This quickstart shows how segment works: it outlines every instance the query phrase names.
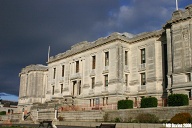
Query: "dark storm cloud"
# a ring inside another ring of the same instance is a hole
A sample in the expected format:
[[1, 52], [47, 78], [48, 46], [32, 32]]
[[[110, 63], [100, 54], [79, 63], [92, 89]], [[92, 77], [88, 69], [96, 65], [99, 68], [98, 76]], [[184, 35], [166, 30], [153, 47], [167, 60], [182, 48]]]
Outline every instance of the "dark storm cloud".
[[[117, 31], [122, 32], [139, 33], [144, 31], [148, 31], [158, 29], [170, 18], [171, 14], [175, 7], [174, 0], [132, 0], [126, 1], [128, 0], [0, 0], [0, 92], [4, 92], [16, 95], [18, 95], [19, 87], [19, 79], [18, 75], [22, 68], [28, 65], [41, 63], [42, 64], [46, 64], [48, 46], [51, 45], [51, 56], [65, 51], [70, 48], [74, 44], [85, 40], [89, 41], [93, 41], [100, 37], [105, 36], [111, 32]], [[189, 2], [187, 4], [182, 2], [182, 8], [186, 6]]]
[[[89, 0], [80, 1], [76, 0], [13, 0], [0, 0], [0, 67], [0, 92], [4, 92], [12, 94], [18, 95], [19, 85], [19, 79], [18, 75], [21, 69], [26, 66], [30, 64], [34, 64], [39, 63], [45, 64], [47, 60], [47, 50], [49, 45], [51, 45], [51, 56], [60, 53], [58, 52], [63, 52], [70, 48], [71, 45], [80, 41], [87, 40], [92, 40], [97, 38], [100, 34], [95, 33], [94, 30], [91, 30], [95, 22], [104, 20], [107, 18], [108, 12], [111, 8], [115, 8], [118, 7], [118, 1], [100, 0], [101, 1]], [[97, 36], [94, 38], [95, 34]]]

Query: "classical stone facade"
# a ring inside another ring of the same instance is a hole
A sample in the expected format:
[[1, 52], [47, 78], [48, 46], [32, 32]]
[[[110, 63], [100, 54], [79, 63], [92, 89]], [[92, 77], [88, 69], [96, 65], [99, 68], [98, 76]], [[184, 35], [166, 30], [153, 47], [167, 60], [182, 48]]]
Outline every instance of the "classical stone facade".
[[24, 107], [30, 106], [34, 103], [38, 102], [41, 103], [45, 102], [45, 91], [47, 87], [47, 79], [48, 67], [43, 65], [30, 65], [21, 70], [23, 71], [19, 74], [20, 78], [20, 83], [19, 100], [19, 105], [22, 106], [26, 106]]
[[84, 109], [101, 107], [106, 109], [110, 106], [114, 107], [119, 99], [130, 99], [134, 101], [134, 106], [139, 107], [140, 100], [142, 97], [151, 96], [157, 97], [159, 101], [159, 105], [163, 105], [168, 93], [183, 93], [188, 94], [191, 98], [192, 81], [191, 83], [192, 58], [192, 54], [191, 50], [192, 46], [192, 4], [183, 11], [179, 10], [174, 12], [171, 20], [167, 22], [161, 30], [134, 35], [127, 33], [113, 33], [107, 37], [101, 38], [93, 42], [81, 42], [71, 47], [71, 49], [63, 53], [50, 57], [47, 66], [37, 65], [26, 66], [19, 75], [21, 79], [19, 101], [19, 105], [24, 105], [36, 103], [46, 103], [52, 101], [58, 101], [57, 103], [61, 105], [68, 104], [74, 105]]
[[168, 71], [167, 75], [168, 79], [168, 88], [167, 88], [169, 93], [182, 93], [187, 94], [191, 98], [192, 92], [191, 94], [192, 84], [191, 78], [192, 66], [192, 18], [191, 20], [192, 14], [192, 5], [190, 5], [186, 7], [184, 11], [179, 10], [174, 12], [171, 20], [167, 22], [167, 23], [164, 27], [166, 33], [167, 41], [167, 57]]

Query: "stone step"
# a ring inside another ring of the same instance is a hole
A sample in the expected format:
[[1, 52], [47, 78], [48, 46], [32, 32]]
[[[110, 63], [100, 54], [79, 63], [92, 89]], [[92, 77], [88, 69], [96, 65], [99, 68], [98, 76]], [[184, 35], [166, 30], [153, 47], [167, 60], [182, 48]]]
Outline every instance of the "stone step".
[[77, 111], [75, 112], [63, 112], [58, 114], [60, 115], [58, 116], [63, 117], [64, 120], [67, 121], [97, 121], [95, 120], [99, 121], [102, 121], [103, 119], [104, 113], [99, 111], [98, 112], [96, 111], [92, 112], [92, 111], [87, 112], [85, 111]]

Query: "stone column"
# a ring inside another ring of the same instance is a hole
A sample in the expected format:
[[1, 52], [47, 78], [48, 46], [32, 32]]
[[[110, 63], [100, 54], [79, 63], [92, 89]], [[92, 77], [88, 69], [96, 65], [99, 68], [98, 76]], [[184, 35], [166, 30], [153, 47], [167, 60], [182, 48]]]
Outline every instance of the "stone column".
[[37, 115], [35, 116], [37, 116], [36, 120], [38, 120], [38, 114], [39, 110], [37, 108]]
[[57, 120], [57, 109], [55, 107], [55, 115], [54, 119]]
[[171, 88], [172, 84], [172, 81], [171, 83], [172, 79], [171, 77], [173, 70], [173, 62], [172, 58], [173, 60], [172, 46], [172, 36], [171, 31], [168, 27], [166, 30], [167, 44], [167, 56], [168, 68], [168, 72], [167, 76], [168, 80], [168, 89]]
[[23, 110], [22, 113], [22, 118], [21, 116], [22, 119], [20, 120], [24, 121], [24, 117], [25, 115]]

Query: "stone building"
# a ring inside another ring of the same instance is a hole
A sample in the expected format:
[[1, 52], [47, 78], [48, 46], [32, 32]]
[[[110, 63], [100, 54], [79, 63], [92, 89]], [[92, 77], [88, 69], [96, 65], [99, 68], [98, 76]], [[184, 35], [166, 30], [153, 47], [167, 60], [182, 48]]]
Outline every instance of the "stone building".
[[37, 103], [46, 103], [52, 101], [58, 101], [59, 104], [67, 104], [69, 103], [84, 109], [101, 107], [104, 109], [110, 109], [114, 107], [119, 99], [130, 99], [134, 101], [134, 106], [139, 108], [141, 97], [152, 96], [158, 98], [159, 105], [163, 105], [168, 93], [183, 93], [188, 94], [191, 98], [192, 81], [191, 83], [192, 58], [192, 54], [191, 50], [192, 46], [192, 4], [186, 7], [184, 11], [180, 10], [174, 12], [171, 19], [165, 24], [161, 30], [134, 35], [127, 33], [113, 33], [106, 37], [100, 38], [93, 42], [80, 42], [71, 47], [71, 49], [63, 53], [50, 57], [47, 66], [37, 65], [30, 65], [23, 69], [20, 74], [20, 85], [19, 106]]
[[188, 94], [190, 99], [192, 94], [191, 92], [192, 86], [191, 76], [192, 68], [192, 17], [192, 5], [190, 5], [186, 7], [184, 11], [180, 10], [174, 12], [172, 16], [172, 19], [168, 21], [164, 27], [165, 33], [166, 31], [167, 49], [167, 59], [168, 71], [167, 75], [168, 79], [168, 86], [167, 88], [169, 93], [181, 93]]
[[45, 102], [45, 93], [47, 86], [47, 79], [48, 67], [43, 65], [37, 64], [39, 65], [30, 65], [22, 69], [21, 73], [19, 74], [20, 78], [20, 82], [19, 99], [19, 104], [17, 105], [24, 107], [29, 107], [34, 103], [38, 102], [41, 103]]

